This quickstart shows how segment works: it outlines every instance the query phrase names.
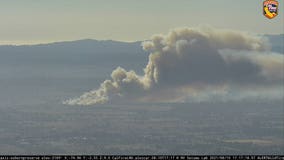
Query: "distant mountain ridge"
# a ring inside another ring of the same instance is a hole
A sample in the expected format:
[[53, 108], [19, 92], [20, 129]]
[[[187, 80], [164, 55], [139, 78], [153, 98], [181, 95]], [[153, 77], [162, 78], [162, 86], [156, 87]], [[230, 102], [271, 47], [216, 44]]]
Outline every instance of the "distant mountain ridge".
[[[25, 45], [0, 45], [0, 53], [6, 50], [11, 50], [9, 49], [15, 50], [15, 51], [19, 49], [30, 50], [47, 49], [51, 51], [70, 51], [68, 52], [88, 51], [100, 53], [112, 52], [114, 48], [116, 52], [129, 52], [129, 50], [137, 49], [140, 50], [142, 49], [141, 44], [142, 41], [130, 42], [126, 42], [110, 40], [103, 40], [87, 39], [83, 39], [81, 40], [69, 41], [55, 42], [43, 44]], [[268, 38], [270, 42], [272, 47], [272, 51], [277, 52], [283, 53], [284, 35], [284, 34], [274, 35], [269, 35], [265, 34], [267, 35], [262, 35]]]
[[96, 66], [102, 68], [108, 68], [108, 74], [112, 70], [119, 66], [126, 68], [132, 68], [141, 72], [142, 72], [142, 68], [146, 65], [149, 54], [144, 51], [141, 45], [141, 42], [122, 42], [109, 40], [103, 41], [94, 40], [88, 39], [83, 40], [61, 42], [58, 42], [46, 44], [28, 45], [12, 46], [14, 45], [0, 45], [0, 66], [3, 65], [29, 66], [32, 65], [51, 65], [74, 66]]
[[101, 53], [112, 52], [114, 48], [116, 52], [127, 52], [134, 49], [141, 48], [141, 43], [140, 41], [134, 42], [124, 42], [109, 40], [105, 40], [101, 41], [90, 39], [84, 39], [82, 40], [70, 41], [56, 42], [44, 44], [26, 45], [0, 45], [0, 53], [4, 51], [11, 50], [15, 51], [17, 52], [21, 50], [22, 52], [34, 50], [32, 51], [38, 51], [43, 52], [46, 50], [60, 52], [58, 51], [69, 52], [94, 52]]
[[279, 34], [281, 35], [263, 35], [268, 38], [271, 44], [272, 49], [271, 50], [275, 52], [282, 53], [284, 54], [284, 34]]

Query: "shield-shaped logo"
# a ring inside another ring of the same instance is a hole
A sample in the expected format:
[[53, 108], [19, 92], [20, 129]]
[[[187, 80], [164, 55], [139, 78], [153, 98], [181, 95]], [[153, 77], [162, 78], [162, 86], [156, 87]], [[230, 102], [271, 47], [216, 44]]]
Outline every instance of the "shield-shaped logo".
[[279, 5], [278, 1], [274, 0], [265, 0], [263, 3], [263, 13], [267, 18], [271, 19], [277, 16], [278, 14], [278, 5]]

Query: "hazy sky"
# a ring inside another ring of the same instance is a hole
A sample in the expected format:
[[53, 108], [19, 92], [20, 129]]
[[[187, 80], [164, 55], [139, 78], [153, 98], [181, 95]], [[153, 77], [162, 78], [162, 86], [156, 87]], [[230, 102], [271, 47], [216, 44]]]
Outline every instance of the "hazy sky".
[[187, 26], [193, 27], [205, 24], [215, 27], [224, 28], [235, 29], [257, 33], [265, 33], [276, 34], [283, 33], [284, 24], [283, 19], [283, 0], [280, 1], [279, 15], [274, 19], [270, 20], [263, 16], [262, 11], [262, 0], [217, 0], [213, 1], [205, 0], [201, 1], [185, 0], [144, 0], [140, 1], [136, 0], [0, 0], [0, 43], [5, 44], [9, 43], [13, 44], [32, 43], [44, 43], [53, 41], [72, 40], [89, 38], [102, 40], [109, 39], [124, 41], [132, 41], [148, 39], [152, 35], [156, 33], [165, 33], [171, 28]]

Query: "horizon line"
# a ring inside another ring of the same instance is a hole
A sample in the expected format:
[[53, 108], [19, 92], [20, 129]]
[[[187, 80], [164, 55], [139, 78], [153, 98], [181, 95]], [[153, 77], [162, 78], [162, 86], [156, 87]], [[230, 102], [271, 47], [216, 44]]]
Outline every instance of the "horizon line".
[[[86, 40], [99, 41], [110, 41], [126, 43], [133, 43], [147, 41], [147, 39], [141, 40], [135, 40], [131, 41], [123, 40], [107, 39], [103, 39], [87, 38], [84, 38], [80, 39], [71, 39], [59, 40], [41, 41], [42, 42], [38, 41], [0, 41], [0, 46], [31, 46], [42, 45], [46, 45], [60, 43], [69, 42], [82, 41]], [[272, 35], [284, 35], [284, 33], [280, 33], [278, 34], [256, 34], [259, 35], [263, 36]]]
[[38, 41], [0, 41], [0, 46], [28, 46], [45, 45], [54, 44], [68, 42], [72, 42], [88, 40], [97, 41], [101, 42], [106, 41], [120, 42], [125, 43], [133, 43], [145, 41], [148, 39], [143, 40], [139, 40], [129, 41], [122, 40], [104, 39], [87, 38], [83, 38], [81, 39], [59, 40], [41, 41], [42, 42]]

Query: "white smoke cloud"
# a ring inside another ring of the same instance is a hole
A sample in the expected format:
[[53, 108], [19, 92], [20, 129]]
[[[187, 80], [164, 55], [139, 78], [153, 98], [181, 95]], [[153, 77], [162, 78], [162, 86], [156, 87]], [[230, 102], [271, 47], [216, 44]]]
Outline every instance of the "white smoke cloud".
[[144, 50], [150, 52], [148, 64], [144, 69], [144, 75], [137, 75], [133, 70], [127, 71], [120, 67], [114, 70], [111, 75], [111, 80], [105, 80], [98, 89], [88, 92], [77, 98], [64, 101], [64, 104], [75, 105], [87, 105], [102, 104], [110, 101], [117, 101], [122, 100], [142, 102], [149, 101], [163, 101], [172, 102], [188, 100], [191, 97], [201, 97], [206, 93], [216, 93], [223, 96], [227, 94], [234, 88], [238, 90], [249, 91], [253, 88], [271, 88], [267, 86], [281, 85], [284, 78], [283, 71], [283, 55], [276, 53], [270, 53], [269, 48], [265, 39], [242, 32], [227, 30], [221, 30], [209, 28], [204, 29], [188, 28], [173, 29], [166, 35], [155, 35], [149, 40], [142, 43]]

